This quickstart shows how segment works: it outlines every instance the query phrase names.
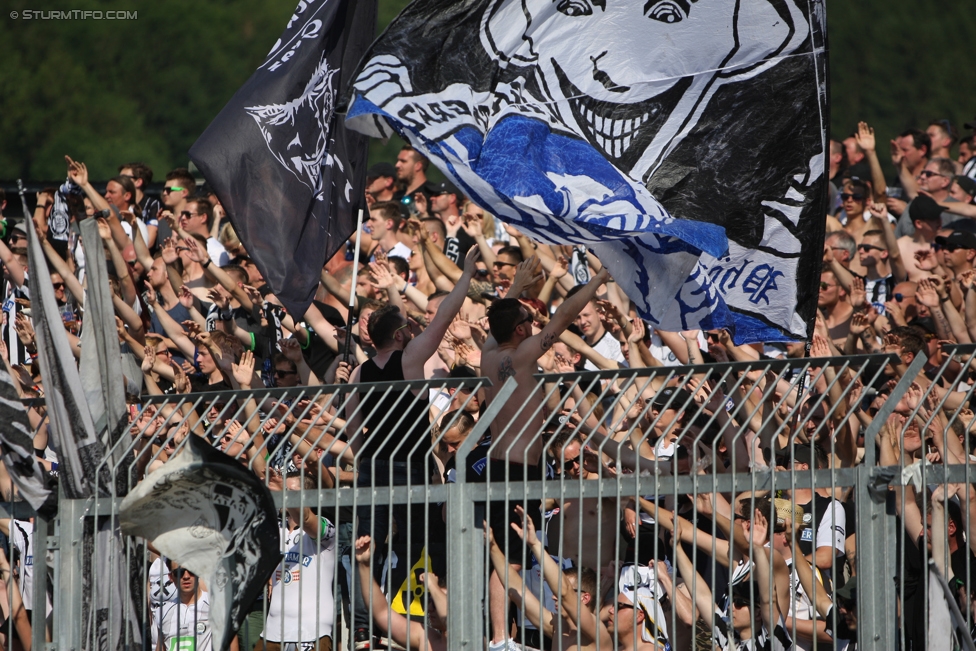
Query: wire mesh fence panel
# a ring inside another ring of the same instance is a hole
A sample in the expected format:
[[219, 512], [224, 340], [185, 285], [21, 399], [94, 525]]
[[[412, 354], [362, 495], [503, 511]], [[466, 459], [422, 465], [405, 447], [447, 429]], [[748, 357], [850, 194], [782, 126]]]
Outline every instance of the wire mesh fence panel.
[[[252, 599], [236, 608], [235, 648], [628, 649], [847, 648], [849, 643], [868, 649], [971, 648], [976, 598], [972, 489], [974, 346], [953, 346], [911, 356], [888, 354], [827, 359], [754, 359], [730, 363], [509, 377], [493, 385], [483, 377], [156, 396], [131, 406], [128, 430], [97, 469], [113, 489], [86, 500], [62, 499], [54, 521], [35, 519], [20, 501], [9, 504], [0, 529], [8, 538], [0, 573], [11, 572], [18, 588], [4, 593], [3, 645], [12, 649], [26, 638], [57, 648], [113, 648], [110, 632], [137, 622], [140, 648], [201, 649], [218, 647], [224, 595], [237, 594], [218, 572], [213, 586], [187, 568], [179, 549], [169, 557], [146, 539], [119, 533], [123, 495], [165, 475], [169, 490], [191, 480], [196, 496], [135, 515], [176, 536], [204, 538], [204, 522], [220, 522], [237, 541], [256, 528], [258, 494], [269, 490], [273, 499], [273, 563]], [[221, 494], [222, 483], [166, 475], [199, 441], [222, 453], [262, 487]], [[179, 509], [199, 509], [198, 528]]]

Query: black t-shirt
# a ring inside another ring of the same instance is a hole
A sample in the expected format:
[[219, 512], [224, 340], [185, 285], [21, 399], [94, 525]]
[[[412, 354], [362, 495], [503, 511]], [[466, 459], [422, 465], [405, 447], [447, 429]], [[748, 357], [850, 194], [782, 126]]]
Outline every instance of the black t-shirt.
[[[365, 395], [361, 401], [360, 412], [363, 416], [364, 439], [362, 459], [378, 459], [399, 462], [412, 461], [416, 463], [422, 462], [426, 453], [430, 450], [428, 402], [424, 394], [416, 395], [409, 388], [401, 391], [381, 391]], [[381, 370], [372, 358], [360, 367], [360, 382], [364, 383], [405, 380], [402, 365], [402, 351], [395, 351]]]
[[475, 240], [462, 229], [459, 229], [455, 236], [447, 236], [445, 244], [445, 255], [460, 267], [469, 249], [476, 244]]

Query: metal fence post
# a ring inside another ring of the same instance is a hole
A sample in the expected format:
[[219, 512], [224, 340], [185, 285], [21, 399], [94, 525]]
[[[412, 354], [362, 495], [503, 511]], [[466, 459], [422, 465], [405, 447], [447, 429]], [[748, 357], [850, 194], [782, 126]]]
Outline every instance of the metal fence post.
[[895, 573], [897, 557], [893, 494], [889, 496], [886, 480], [878, 474], [876, 468], [860, 466], [855, 469], [856, 486], [857, 566], [858, 649], [865, 651], [889, 651], [897, 645]]
[[59, 651], [80, 651], [82, 647], [82, 598], [92, 599], [92, 595], [83, 595], [84, 518], [86, 511], [86, 500], [60, 499], [59, 511], [61, 539], [59, 552], [60, 558], [59, 586], [55, 593], [55, 611], [58, 621], [58, 637], [57, 642]]
[[34, 614], [34, 625], [32, 629], [32, 649], [44, 649], [46, 645], [45, 631], [46, 613], [48, 576], [47, 553], [48, 549], [49, 521], [37, 514], [34, 519], [33, 569], [34, 583], [33, 597], [31, 607]]
[[888, 490], [888, 475], [876, 467], [874, 439], [899, 401], [922, 370], [927, 360], [924, 354], [920, 352], [896, 386], [865, 432], [865, 463], [855, 468], [856, 539], [858, 638], [858, 648], [864, 651], [887, 651], [896, 648], [897, 633], [896, 616], [897, 611], [895, 581], [897, 557], [893, 497]]

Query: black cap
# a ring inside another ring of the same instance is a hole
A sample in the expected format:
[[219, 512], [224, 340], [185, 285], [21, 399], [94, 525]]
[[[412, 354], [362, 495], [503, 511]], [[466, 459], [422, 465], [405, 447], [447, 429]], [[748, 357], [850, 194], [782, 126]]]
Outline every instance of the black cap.
[[958, 175], [953, 178], [954, 180], [965, 193], [970, 195], [976, 197], [976, 180], [964, 175]]
[[843, 586], [836, 591], [836, 596], [841, 599], [851, 602], [856, 602], [857, 596], [857, 580], [856, 576], [850, 578]]
[[976, 250], [976, 234], [965, 231], [955, 231], [947, 236], [939, 236], [934, 239], [936, 243], [943, 246], [953, 246], [959, 248]]
[[964, 217], [943, 226], [944, 228], [953, 231], [959, 231], [972, 233], [976, 233], [976, 220]]
[[428, 183], [427, 186], [429, 195], [434, 196], [446, 194], [455, 194], [460, 201], [464, 196], [462, 192], [452, 183], [449, 180], [436, 183]]
[[814, 466], [812, 449], [808, 445], [793, 443], [792, 456], [788, 448], [783, 456], [783, 460], [789, 463], [783, 463], [784, 467], [788, 467], [797, 462], [805, 464], [810, 467]]
[[941, 216], [943, 211], [936, 201], [927, 195], [919, 194], [912, 201], [909, 207], [909, 212], [911, 220], [931, 221], [941, 221]]
[[652, 406], [659, 409], [668, 408], [678, 410], [696, 406], [692, 396], [686, 389], [673, 387], [660, 390], [652, 401]]
[[396, 178], [396, 171], [393, 165], [389, 163], [382, 162], [375, 164], [368, 169], [366, 175], [367, 179], [373, 179], [381, 177], [385, 177]]

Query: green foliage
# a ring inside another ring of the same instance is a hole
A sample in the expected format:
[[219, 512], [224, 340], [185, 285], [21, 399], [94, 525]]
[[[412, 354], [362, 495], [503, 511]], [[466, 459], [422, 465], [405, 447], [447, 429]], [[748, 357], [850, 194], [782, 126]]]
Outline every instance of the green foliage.
[[879, 154], [883, 164], [887, 164], [887, 141], [911, 126], [924, 129], [931, 120], [947, 119], [965, 135], [972, 132], [962, 129], [962, 124], [976, 118], [976, 74], [968, 62], [972, 36], [976, 31], [976, 17], [968, 0], [948, 0], [931, 5], [930, 11], [920, 11], [917, 4], [887, 0], [861, 0], [857, 2], [837, 1], [828, 4], [829, 71], [831, 86], [831, 137], [840, 140], [852, 133], [860, 119], [876, 128]]
[[[0, 177], [53, 180], [64, 177], [64, 154], [86, 161], [95, 180], [112, 176], [120, 163], [142, 159], [155, 169], [159, 180], [167, 169], [188, 164], [187, 149], [266, 55], [294, 9], [294, 0], [213, 0], [203, 3], [180, 0], [139, 4], [117, 0], [90, 0], [83, 9], [138, 11], [135, 20], [11, 20], [9, 12], [50, 8], [25, 0], [8, 0], [0, 17], [0, 36], [4, 65], [0, 67]], [[831, 91], [831, 136], [842, 139], [861, 118], [876, 127], [880, 145], [911, 124], [924, 127], [930, 118], [947, 118], [958, 126], [976, 116], [976, 74], [968, 63], [969, 35], [976, 32], [976, 16], [966, 0], [946, 0], [927, 12], [912, 4], [880, 0], [833, 2], [828, 6]], [[402, 143], [395, 137], [388, 143], [372, 142], [371, 160], [393, 161]], [[378, 28], [383, 30], [408, 0], [380, 0]]]

